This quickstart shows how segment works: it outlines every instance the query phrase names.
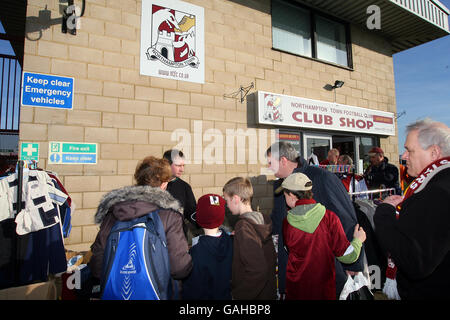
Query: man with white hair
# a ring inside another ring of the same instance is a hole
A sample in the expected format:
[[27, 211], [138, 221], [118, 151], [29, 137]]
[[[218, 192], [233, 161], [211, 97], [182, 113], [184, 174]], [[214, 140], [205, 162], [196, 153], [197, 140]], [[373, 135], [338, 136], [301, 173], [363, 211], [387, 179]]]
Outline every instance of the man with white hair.
[[398, 293], [401, 299], [450, 299], [450, 157], [450, 128], [444, 124], [427, 118], [407, 126], [407, 138], [405, 144], [405, 152], [401, 157], [406, 161], [407, 173], [416, 178], [410, 185], [403, 196], [396, 195], [388, 197], [377, 208], [374, 216], [375, 232], [382, 248], [390, 255], [397, 269], [396, 278]]

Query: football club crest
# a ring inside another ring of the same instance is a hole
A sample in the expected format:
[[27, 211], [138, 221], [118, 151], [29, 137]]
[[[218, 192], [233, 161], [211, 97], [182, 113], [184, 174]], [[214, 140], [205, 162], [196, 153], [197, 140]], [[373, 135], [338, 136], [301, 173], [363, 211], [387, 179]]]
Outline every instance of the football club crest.
[[204, 83], [204, 12], [203, 8], [190, 4], [179, 1], [161, 1], [143, 0], [142, 5], [141, 44], [141, 74], [166, 78], [195, 82]]
[[278, 122], [282, 122], [283, 120], [282, 107], [282, 101], [281, 97], [275, 95], [269, 94], [265, 94], [264, 97], [264, 103], [265, 109], [264, 116], [264, 120], [268, 120], [275, 123]]

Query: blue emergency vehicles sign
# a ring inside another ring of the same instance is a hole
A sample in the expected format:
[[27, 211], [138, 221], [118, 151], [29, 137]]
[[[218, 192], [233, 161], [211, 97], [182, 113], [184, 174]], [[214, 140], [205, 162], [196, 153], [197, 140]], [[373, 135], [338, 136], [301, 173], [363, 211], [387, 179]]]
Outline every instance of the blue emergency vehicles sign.
[[22, 82], [22, 105], [36, 107], [45, 107], [65, 109], [73, 109], [74, 78], [43, 74], [36, 73], [24, 72]]

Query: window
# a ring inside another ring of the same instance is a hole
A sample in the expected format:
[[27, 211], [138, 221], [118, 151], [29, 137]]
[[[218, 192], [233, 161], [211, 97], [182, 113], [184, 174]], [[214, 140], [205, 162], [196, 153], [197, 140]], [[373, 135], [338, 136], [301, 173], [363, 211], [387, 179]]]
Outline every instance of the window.
[[342, 65], [348, 66], [347, 61], [346, 39], [345, 32], [345, 27], [344, 25], [319, 16], [317, 16], [316, 19], [317, 47], [317, 58], [323, 60], [331, 62]]
[[375, 146], [380, 146], [379, 139], [380, 138], [374, 137], [367, 137], [361, 136], [360, 138], [359, 151], [359, 159], [364, 161], [363, 162], [363, 170], [365, 171], [370, 164], [369, 159], [368, 153], [371, 148]]
[[348, 37], [348, 25], [320, 14], [312, 10], [305, 9], [297, 5], [281, 0], [272, 0], [272, 36], [273, 48], [298, 55], [305, 56], [329, 62], [347, 67], [351, 67], [351, 61], [349, 52]]
[[310, 20], [310, 16], [309, 12], [298, 7], [278, 1], [272, 1], [272, 31], [273, 47], [279, 49], [292, 53], [308, 56], [311, 56], [311, 43]]

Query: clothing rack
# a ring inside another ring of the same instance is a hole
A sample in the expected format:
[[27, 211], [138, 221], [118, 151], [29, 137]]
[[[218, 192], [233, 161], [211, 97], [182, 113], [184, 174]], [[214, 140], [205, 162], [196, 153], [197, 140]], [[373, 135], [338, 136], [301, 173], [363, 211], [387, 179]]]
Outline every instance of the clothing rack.
[[353, 165], [315, 165], [317, 166], [333, 173], [354, 173], [355, 171], [355, 166]]
[[[1, 199], [9, 204], [8, 214], [2, 215], [0, 221], [0, 254], [2, 269], [0, 276], [0, 289], [4, 289], [24, 285], [38, 281], [46, 281], [49, 275], [64, 272], [67, 268], [64, 244], [64, 238], [69, 236], [71, 225], [71, 218], [75, 205], [59, 180], [56, 175], [48, 171], [38, 168], [36, 160], [17, 160], [15, 171], [2, 178], [2, 192], [6, 192], [6, 196]], [[33, 214], [40, 213], [43, 209], [46, 216], [34, 230], [24, 229], [29, 227], [26, 216], [28, 209], [28, 200], [31, 206], [37, 206], [42, 205], [41, 198], [49, 199], [45, 201], [52, 201], [53, 209], [46, 210], [41, 207], [34, 207]], [[30, 188], [37, 192], [37, 198], [30, 197]], [[45, 184], [45, 188], [40, 189], [39, 184]], [[19, 233], [18, 226], [22, 226]], [[3, 208], [6, 203], [1, 203]], [[22, 212], [27, 207], [27, 212]], [[48, 183], [52, 178], [52, 184]], [[64, 214], [64, 221], [61, 215]]]
[[385, 192], [389, 192], [393, 194], [395, 194], [395, 188], [384, 188], [386, 189], [381, 189], [371, 190], [356, 192], [351, 192], [347, 193], [351, 196], [352, 196], [353, 201], [355, 200], [355, 196], [358, 195], [362, 195], [366, 194], [368, 194], [366, 195], [379, 193], [380, 195], [380, 199], [382, 198], [382, 194]]
[[[352, 187], [354, 191], [355, 189], [356, 184], [355, 179], [355, 173], [356, 175], [355, 165], [322, 165], [318, 164], [320, 165], [314, 165], [331, 172], [334, 173], [347, 173], [351, 175], [352, 177]], [[352, 199], [355, 200], [355, 196], [353, 196]]]
[[350, 195], [368, 194], [369, 194], [381, 192], [394, 191], [395, 191], [395, 188], [388, 188], [386, 189], [380, 189], [364, 191], [356, 192], [349, 192]]

